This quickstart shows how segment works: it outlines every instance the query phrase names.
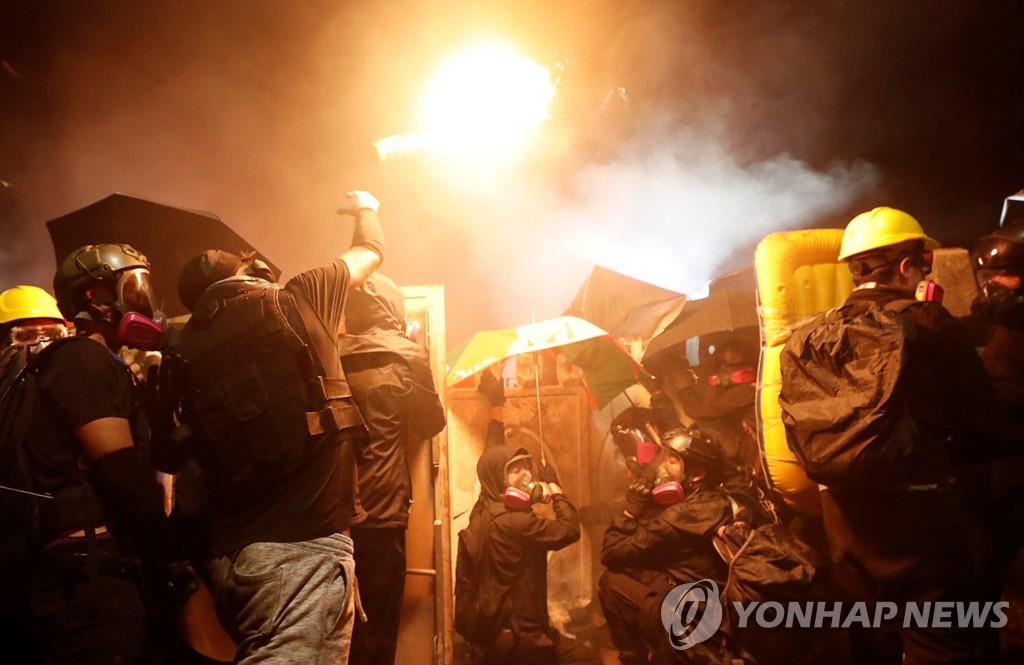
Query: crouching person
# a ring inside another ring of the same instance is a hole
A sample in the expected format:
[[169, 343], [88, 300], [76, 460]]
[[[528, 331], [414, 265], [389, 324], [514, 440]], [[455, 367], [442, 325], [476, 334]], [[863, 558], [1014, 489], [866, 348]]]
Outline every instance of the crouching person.
[[[547, 609], [547, 554], [577, 542], [581, 536], [577, 510], [562, 491], [553, 469], [544, 465], [536, 472], [532, 458], [525, 449], [498, 444], [487, 448], [478, 461], [477, 469], [481, 490], [466, 529], [461, 531], [456, 576], [456, 629], [474, 646], [475, 662], [490, 665], [537, 665], [598, 662], [590, 649], [555, 630], [551, 625]], [[533, 513], [532, 503], [551, 501], [556, 519], [546, 519]]]
[[721, 634], [681, 650], [674, 649], [662, 620], [662, 606], [667, 594], [678, 585], [710, 579], [723, 589], [728, 570], [712, 544], [715, 531], [733, 520], [733, 509], [728, 496], [717, 488], [724, 478], [725, 468], [724, 453], [719, 444], [693, 431], [681, 429], [666, 434], [656, 458], [647, 466], [644, 479], [634, 482], [627, 491], [625, 512], [606, 531], [601, 558], [607, 569], [598, 582], [599, 599], [622, 665], [676, 662], [685, 658], [686, 663], [720, 663], [723, 659], [723, 641]]

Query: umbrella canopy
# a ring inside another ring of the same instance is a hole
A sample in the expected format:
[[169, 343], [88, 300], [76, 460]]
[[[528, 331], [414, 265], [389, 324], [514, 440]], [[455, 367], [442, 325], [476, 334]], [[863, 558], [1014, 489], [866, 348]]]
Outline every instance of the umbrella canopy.
[[[630, 324], [633, 329], [638, 328], [638, 317], [634, 314], [639, 308], [655, 303], [661, 303], [684, 298], [682, 294], [644, 282], [611, 270], [602, 266], [595, 266], [575, 296], [572, 302], [563, 314], [584, 319], [606, 330], [617, 332], [628, 319], [632, 319]], [[660, 321], [652, 321], [646, 334], [634, 335], [647, 337]]]
[[[208, 249], [221, 249], [236, 253], [256, 250], [215, 215], [209, 213], [182, 209], [119, 193], [115, 193], [92, 204], [47, 222], [58, 264], [75, 249], [88, 244], [125, 243], [144, 253], [150, 262], [154, 290], [163, 312], [171, 317], [189, 313], [178, 298], [177, 287], [178, 273], [188, 259]], [[281, 272], [261, 252], [256, 255], [270, 265], [276, 276]]]
[[447, 385], [451, 386], [505, 359], [519, 354], [557, 348], [574, 364], [586, 373], [587, 384], [600, 408], [629, 386], [648, 376], [625, 350], [604, 330], [586, 321], [573, 317], [564, 316], [515, 328], [478, 332], [468, 341], [453, 349], [446, 359], [448, 364]]
[[672, 346], [684, 342], [688, 339], [720, 332], [734, 331], [743, 328], [758, 326], [756, 299], [753, 291], [727, 289], [712, 291], [707, 298], [686, 301], [678, 317], [660, 334], [652, 340], [645, 354], [645, 361]]

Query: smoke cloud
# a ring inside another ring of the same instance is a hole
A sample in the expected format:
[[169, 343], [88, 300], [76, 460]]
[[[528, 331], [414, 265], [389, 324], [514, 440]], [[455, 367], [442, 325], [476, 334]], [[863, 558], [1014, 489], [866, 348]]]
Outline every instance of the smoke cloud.
[[[1024, 107], [1020, 68], [1019, 3], [996, 3], [984, 15], [950, 0], [922, 15], [918, 3], [865, 7], [837, 0], [797, 11], [776, 2], [731, 3], [658, 1], [627, 7], [601, 0], [459, 3], [404, 1], [373, 3], [303, 2], [131, 3], [98, 1], [81, 6], [14, 0], [0, 10], [0, 173], [0, 220], [6, 236], [0, 255], [3, 288], [20, 282], [49, 286], [55, 262], [43, 222], [119, 190], [172, 205], [214, 212], [284, 269], [286, 275], [329, 260], [347, 247], [352, 223], [332, 214], [344, 190], [366, 188], [379, 197], [389, 247], [383, 270], [402, 284], [445, 284], [450, 346], [477, 331], [560, 315], [595, 263], [688, 294], [722, 272], [750, 264], [755, 243], [768, 232], [808, 226], [839, 226], [853, 213], [884, 203], [906, 208], [942, 241], [969, 242], [996, 221], [1002, 197], [1024, 184], [1024, 154], [1015, 129]], [[371, 142], [415, 129], [416, 94], [435, 66], [463, 43], [487, 33], [513, 40], [561, 77], [549, 151], [519, 171], [464, 173], [453, 179], [423, 155], [378, 163]]]

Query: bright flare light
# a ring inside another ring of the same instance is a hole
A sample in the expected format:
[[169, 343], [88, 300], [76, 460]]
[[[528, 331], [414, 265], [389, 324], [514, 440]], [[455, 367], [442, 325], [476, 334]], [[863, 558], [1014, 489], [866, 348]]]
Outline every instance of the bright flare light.
[[523, 57], [506, 44], [485, 44], [463, 52], [443, 63], [426, 85], [423, 93], [421, 118], [424, 128], [423, 137], [430, 147], [464, 157], [502, 161], [521, 154], [528, 142], [530, 132], [548, 118], [549, 108], [554, 92], [548, 70], [539, 64]]

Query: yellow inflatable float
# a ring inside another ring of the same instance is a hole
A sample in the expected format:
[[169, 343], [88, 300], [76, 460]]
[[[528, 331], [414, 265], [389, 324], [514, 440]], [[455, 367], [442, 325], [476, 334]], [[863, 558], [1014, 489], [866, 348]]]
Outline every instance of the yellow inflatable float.
[[839, 228], [772, 233], [760, 242], [754, 254], [762, 345], [760, 360], [757, 402], [758, 432], [762, 459], [769, 481], [792, 509], [807, 515], [821, 515], [818, 486], [807, 478], [787, 444], [778, 399], [781, 387], [780, 352], [793, 331], [813, 316], [842, 304], [854, 288], [847, 264], [837, 262], [843, 233]]

